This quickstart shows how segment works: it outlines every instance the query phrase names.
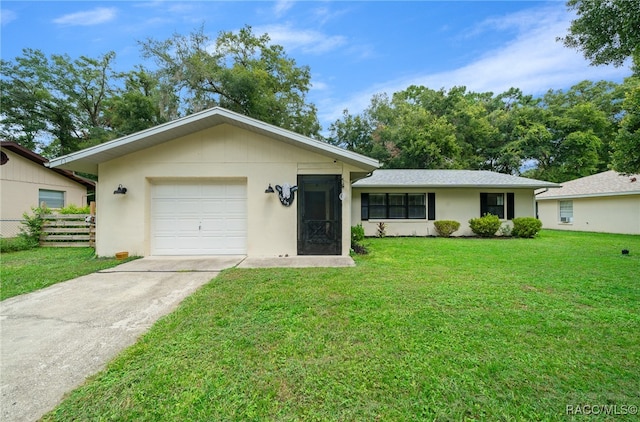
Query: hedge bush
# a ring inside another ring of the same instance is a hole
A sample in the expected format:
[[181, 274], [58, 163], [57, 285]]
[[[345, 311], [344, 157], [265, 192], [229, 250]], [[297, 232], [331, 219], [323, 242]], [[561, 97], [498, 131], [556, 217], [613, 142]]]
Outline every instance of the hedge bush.
[[363, 241], [365, 237], [365, 232], [363, 227], [361, 223], [357, 225], [351, 227], [351, 242], [354, 243], [358, 243]]
[[79, 214], [89, 214], [90, 212], [90, 206], [77, 206], [73, 204], [69, 204], [69, 205], [58, 210], [56, 211], [60, 214], [69, 215], [74, 214], [72, 215]]
[[498, 216], [490, 214], [485, 214], [484, 216], [477, 218], [473, 218], [469, 220], [470, 229], [477, 235], [481, 237], [490, 237], [494, 236], [501, 226], [501, 222]]
[[368, 252], [365, 246], [361, 243], [365, 237], [365, 233], [362, 224], [360, 224], [351, 227], [351, 248], [355, 253], [360, 254], [367, 254]]
[[435, 228], [439, 236], [446, 237], [450, 237], [452, 233], [456, 231], [460, 228], [460, 224], [458, 221], [450, 220], [438, 220], [434, 222]]
[[541, 221], [536, 218], [532, 217], [519, 217], [513, 219], [513, 224], [512, 235], [517, 237], [526, 238], [531, 238], [535, 237], [542, 227]]

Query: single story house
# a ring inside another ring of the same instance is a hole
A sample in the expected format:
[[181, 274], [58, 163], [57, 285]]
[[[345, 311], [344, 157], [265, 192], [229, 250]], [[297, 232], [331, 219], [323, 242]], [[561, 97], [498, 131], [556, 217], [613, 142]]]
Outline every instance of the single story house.
[[393, 236], [426, 236], [437, 235], [433, 222], [437, 220], [456, 220], [462, 225], [454, 236], [474, 235], [467, 224], [470, 219], [489, 213], [499, 216], [508, 226], [514, 217], [535, 217], [535, 190], [542, 188], [559, 188], [558, 184], [488, 171], [461, 170], [389, 170], [376, 170], [370, 177], [355, 181], [352, 190], [352, 222], [356, 224], [361, 223], [367, 236], [375, 235], [379, 223], [385, 223], [386, 234]]
[[539, 191], [536, 197], [537, 201], [538, 215], [544, 226], [551, 229], [629, 234], [640, 235], [640, 175], [623, 175], [612, 170], [563, 183], [562, 188], [549, 191]]
[[77, 176], [69, 171], [45, 166], [48, 160], [40, 155], [14, 142], [0, 141], [0, 148], [0, 236], [5, 237], [14, 237], [19, 233], [20, 225], [25, 212], [29, 213], [33, 207], [37, 207], [45, 203], [47, 207], [54, 209], [70, 205], [85, 206], [88, 202], [87, 198], [95, 188], [95, 182]]
[[350, 228], [352, 224], [351, 184], [379, 167], [378, 161], [265, 123], [221, 108], [213, 108], [52, 160], [50, 167], [98, 175], [96, 231], [96, 253], [100, 256], [111, 256], [125, 250], [131, 255], [183, 255], [238, 254], [255, 256], [348, 255], [350, 250]]

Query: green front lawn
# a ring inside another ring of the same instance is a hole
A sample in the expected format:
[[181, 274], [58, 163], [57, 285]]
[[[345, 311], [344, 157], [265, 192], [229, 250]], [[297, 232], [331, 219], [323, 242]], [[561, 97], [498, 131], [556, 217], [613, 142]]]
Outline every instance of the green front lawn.
[[60, 248], [42, 247], [16, 252], [2, 253], [0, 257], [0, 300], [41, 289], [56, 283], [115, 266], [124, 262], [113, 259], [96, 258], [94, 248]]
[[[485, 239], [389, 238], [368, 240], [371, 255], [358, 257], [356, 268], [227, 270], [182, 303], [177, 311], [159, 321], [138, 343], [121, 354], [105, 370], [69, 396], [46, 420], [202, 420], [455, 420], [567, 420], [566, 407], [617, 405], [618, 412], [640, 404], [640, 236], [630, 236], [543, 231], [537, 239]], [[616, 420], [633, 420], [636, 416], [622, 414]], [[628, 248], [632, 255], [622, 256], [621, 249]]]

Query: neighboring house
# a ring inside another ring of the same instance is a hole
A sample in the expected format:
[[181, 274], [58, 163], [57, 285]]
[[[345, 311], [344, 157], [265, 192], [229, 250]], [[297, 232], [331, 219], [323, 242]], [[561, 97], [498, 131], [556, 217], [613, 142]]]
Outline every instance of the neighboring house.
[[625, 176], [613, 171], [605, 172], [563, 183], [562, 188], [551, 191], [544, 191], [537, 194], [538, 215], [544, 227], [553, 229], [630, 234], [640, 234], [640, 175]]
[[180, 255], [235, 254], [258, 256], [315, 255], [348, 255], [350, 250], [351, 204], [351, 183], [379, 167], [376, 160], [291, 132], [221, 108], [213, 108], [134, 134], [52, 160], [49, 166], [98, 175], [96, 253], [100, 256], [108, 256], [125, 250], [131, 255]]
[[535, 203], [534, 190], [542, 188], [559, 188], [558, 184], [488, 171], [460, 170], [377, 170], [369, 177], [355, 182], [352, 191], [353, 199], [352, 220], [353, 224], [362, 223], [367, 236], [375, 235], [379, 223], [385, 223], [386, 234], [393, 236], [426, 236], [437, 235], [433, 224], [435, 220], [454, 220], [460, 222], [461, 226], [454, 236], [474, 235], [468, 225], [469, 219], [482, 216], [487, 213], [497, 215], [506, 223], [516, 217], [535, 217]]
[[72, 204], [79, 206], [87, 205], [87, 194], [95, 189], [95, 183], [75, 175], [69, 171], [58, 169], [52, 169], [45, 166], [47, 159], [14, 142], [1, 141], [0, 145], [1, 149], [0, 184], [0, 233], [2, 237], [14, 237], [19, 233], [20, 223], [25, 212], [31, 212], [31, 208], [39, 206], [44, 203], [50, 208], [59, 208]]

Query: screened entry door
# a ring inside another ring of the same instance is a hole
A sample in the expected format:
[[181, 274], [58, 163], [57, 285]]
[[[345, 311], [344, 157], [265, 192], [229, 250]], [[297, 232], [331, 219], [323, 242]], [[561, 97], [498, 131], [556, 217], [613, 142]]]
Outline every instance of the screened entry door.
[[339, 197], [341, 193], [341, 175], [298, 175], [298, 255], [340, 255], [342, 247], [342, 203]]

